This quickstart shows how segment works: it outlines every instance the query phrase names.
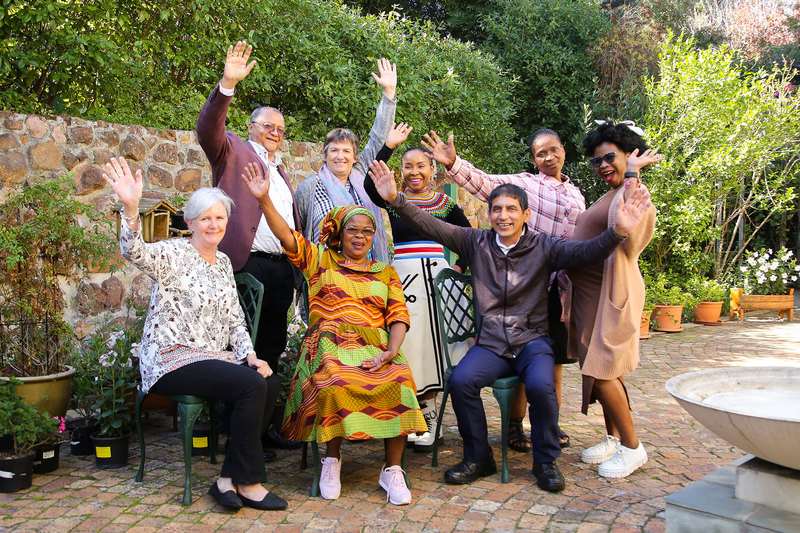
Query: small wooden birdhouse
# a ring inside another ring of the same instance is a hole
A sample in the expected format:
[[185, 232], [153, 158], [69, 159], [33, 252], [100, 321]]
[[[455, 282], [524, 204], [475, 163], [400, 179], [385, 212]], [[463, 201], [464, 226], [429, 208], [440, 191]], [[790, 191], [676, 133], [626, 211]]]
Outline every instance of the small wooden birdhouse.
[[[170, 222], [171, 216], [177, 213], [177, 209], [168, 202], [164, 200], [145, 198], [141, 198], [139, 205], [140, 226], [143, 238], [146, 242], [155, 242], [170, 237]], [[123, 203], [119, 202], [112, 207], [114, 213], [120, 213], [124, 208]], [[117, 234], [119, 237], [121, 218], [117, 217]]]

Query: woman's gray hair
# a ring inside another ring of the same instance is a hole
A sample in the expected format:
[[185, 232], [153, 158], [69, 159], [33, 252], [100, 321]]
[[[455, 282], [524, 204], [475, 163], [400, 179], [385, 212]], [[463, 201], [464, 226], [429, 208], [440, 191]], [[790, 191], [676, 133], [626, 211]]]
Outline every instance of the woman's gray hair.
[[326, 136], [323, 147], [323, 153], [326, 158], [327, 152], [330, 144], [336, 142], [350, 142], [353, 148], [353, 155], [357, 160], [358, 154], [358, 140], [355, 134], [350, 130], [346, 128], [337, 128], [330, 131]]
[[232, 199], [220, 188], [202, 187], [193, 193], [187, 202], [184, 208], [184, 219], [193, 220], [198, 217], [218, 202], [222, 202], [226, 210], [227, 216], [230, 217], [231, 209], [235, 205]]

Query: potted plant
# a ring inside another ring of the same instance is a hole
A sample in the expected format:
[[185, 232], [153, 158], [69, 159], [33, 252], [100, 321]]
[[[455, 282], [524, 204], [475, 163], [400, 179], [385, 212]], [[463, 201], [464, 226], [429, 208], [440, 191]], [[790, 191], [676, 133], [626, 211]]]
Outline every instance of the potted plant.
[[59, 465], [61, 444], [66, 441], [66, 429], [65, 420], [62, 416], [52, 417], [58, 424], [57, 431], [48, 435], [34, 447], [33, 473], [37, 474], [48, 473], [56, 470]]
[[94, 382], [95, 401], [90, 408], [96, 413], [99, 430], [91, 436], [94, 447], [97, 466], [101, 468], [116, 468], [127, 464], [130, 427], [133, 420], [132, 407], [139, 378], [138, 356], [138, 342], [141, 337], [143, 317], [135, 320], [126, 319], [104, 323], [93, 336], [83, 343], [83, 356], [87, 361], [87, 366], [96, 378]]
[[695, 296], [698, 301], [693, 310], [694, 320], [695, 323], [706, 325], [721, 325], [719, 318], [725, 305], [728, 293], [728, 289], [714, 279], [708, 279], [698, 276], [694, 276], [688, 281], [686, 289], [690, 293]]
[[59, 425], [59, 420], [38, 410], [31, 404], [23, 400], [16, 390], [21, 382], [11, 376], [6, 382], [0, 384], [0, 435], [6, 435], [8, 442], [8, 449], [0, 451], [0, 470], [3, 474], [0, 478], [0, 492], [13, 492], [29, 488], [32, 480], [34, 455], [33, 451], [37, 445], [45, 442], [55, 434]]
[[76, 349], [71, 360], [71, 365], [75, 370], [72, 383], [72, 393], [69, 406], [78, 416], [67, 421], [66, 426], [70, 436], [70, 449], [72, 455], [83, 456], [95, 453], [90, 437], [91, 433], [96, 433], [99, 429], [94, 405], [97, 400], [96, 376], [97, 360], [83, 349]]
[[739, 282], [743, 288], [737, 290], [739, 319], [743, 319], [744, 311], [758, 309], [773, 309], [779, 311], [779, 316], [787, 315], [790, 321], [793, 317], [793, 285], [796, 285], [800, 276], [800, 268], [792, 251], [782, 248], [776, 252], [771, 249], [763, 249], [746, 252], [743, 262], [739, 269]]
[[665, 276], [661, 275], [646, 280], [646, 296], [653, 305], [651, 319], [654, 331], [671, 332], [682, 332], [681, 322], [685, 308], [692, 309], [697, 300], [693, 295], [683, 290], [678, 284], [670, 283]]
[[74, 343], [74, 336], [70, 327], [63, 319], [64, 300], [59, 281], [76, 282], [87, 268], [103, 268], [109, 265], [109, 249], [113, 248], [110, 223], [92, 206], [74, 198], [74, 185], [69, 176], [30, 185], [21, 190], [12, 190], [0, 211], [0, 376], [14, 376], [24, 381], [17, 391], [23, 398], [53, 415], [64, 416], [70, 396], [70, 383], [73, 370], [66, 365]]

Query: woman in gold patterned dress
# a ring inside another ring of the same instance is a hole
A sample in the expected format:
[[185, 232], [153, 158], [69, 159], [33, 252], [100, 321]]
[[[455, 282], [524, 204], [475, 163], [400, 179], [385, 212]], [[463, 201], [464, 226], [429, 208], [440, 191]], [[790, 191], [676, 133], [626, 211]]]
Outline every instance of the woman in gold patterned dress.
[[427, 430], [416, 397], [416, 387], [407, 362], [399, 350], [409, 326], [409, 318], [400, 281], [394, 269], [384, 263], [367, 258], [377, 225], [370, 211], [360, 206], [346, 206], [333, 208], [321, 225], [319, 245], [311, 243], [298, 232], [292, 232], [273, 206], [268, 195], [269, 184], [256, 165], [249, 165], [242, 176], [259, 202], [270, 228], [280, 241], [290, 261], [302, 271], [309, 284], [309, 327], [293, 379], [282, 430], [286, 439], [328, 443], [320, 480], [320, 494], [327, 499], [337, 499], [340, 493], [341, 445], [343, 439], [358, 440], [381, 438], [386, 439], [386, 466], [380, 471], [379, 484], [387, 491], [387, 500], [396, 505], [408, 504], [412, 500], [400, 464], [407, 435]]

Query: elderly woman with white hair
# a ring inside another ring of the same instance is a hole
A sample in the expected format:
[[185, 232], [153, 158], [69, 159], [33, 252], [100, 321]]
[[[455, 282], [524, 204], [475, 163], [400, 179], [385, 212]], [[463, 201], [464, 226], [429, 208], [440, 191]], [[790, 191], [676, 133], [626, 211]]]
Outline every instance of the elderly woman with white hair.
[[265, 474], [260, 435], [275, 403], [279, 386], [268, 363], [256, 357], [238, 299], [230, 259], [216, 248], [224, 235], [233, 201], [219, 188], [202, 188], [195, 192], [186, 204], [185, 217], [192, 232], [191, 239], [172, 239], [146, 244], [141, 236], [138, 209], [143, 190], [141, 169], [134, 176], [125, 160], [112, 158], [103, 177], [112, 187], [124, 205], [120, 235], [120, 247], [123, 256], [154, 281], [139, 354], [143, 390], [168, 395], [186, 394], [227, 402], [230, 414], [230, 436], [220, 476], [208, 491], [223, 507], [238, 509], [244, 505], [263, 510], [284, 509], [288, 503], [262, 486]]

